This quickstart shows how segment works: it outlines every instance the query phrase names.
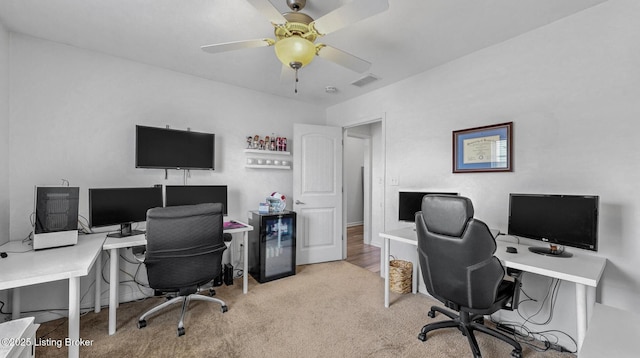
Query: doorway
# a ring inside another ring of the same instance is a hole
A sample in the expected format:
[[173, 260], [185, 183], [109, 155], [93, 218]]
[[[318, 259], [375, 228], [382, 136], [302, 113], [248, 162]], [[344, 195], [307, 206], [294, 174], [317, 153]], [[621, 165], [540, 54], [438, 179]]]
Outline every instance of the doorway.
[[344, 144], [344, 218], [345, 232], [344, 256], [347, 261], [376, 273], [380, 273], [381, 252], [382, 242], [377, 233], [384, 230], [384, 144], [382, 130], [382, 118], [376, 118], [375, 120], [349, 127], [344, 128], [343, 140]]

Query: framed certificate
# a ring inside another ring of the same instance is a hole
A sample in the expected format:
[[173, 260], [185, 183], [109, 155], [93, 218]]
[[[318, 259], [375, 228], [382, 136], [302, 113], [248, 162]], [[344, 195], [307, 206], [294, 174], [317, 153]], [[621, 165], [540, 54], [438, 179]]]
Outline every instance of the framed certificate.
[[507, 172], [512, 171], [512, 130], [513, 122], [499, 124], [454, 131], [453, 132], [453, 173], [478, 172]]

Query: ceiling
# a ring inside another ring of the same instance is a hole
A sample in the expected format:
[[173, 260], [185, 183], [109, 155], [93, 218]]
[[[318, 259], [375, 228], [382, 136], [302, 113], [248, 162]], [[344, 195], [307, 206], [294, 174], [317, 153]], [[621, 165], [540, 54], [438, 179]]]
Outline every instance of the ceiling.
[[[299, 71], [298, 94], [294, 93], [294, 81], [281, 81], [281, 65], [274, 54], [273, 47], [254, 48], [216, 54], [206, 53], [199, 48], [203, 45], [268, 37], [273, 38], [273, 28], [267, 19], [245, 0], [109, 0], [97, 1], [75, 0], [0, 0], [0, 21], [11, 31], [95, 51], [200, 77], [324, 106], [330, 106], [401, 80], [481, 49], [504, 41], [607, 0], [389, 0], [389, 10], [327, 35], [316, 42], [325, 43], [373, 63], [369, 71], [363, 74], [353, 72], [320, 57]], [[351, 0], [308, 0], [303, 12], [316, 19]], [[376, 76], [377, 80], [359, 88], [351, 83], [369, 74]], [[269, 0], [281, 12], [290, 11], [285, 0]], [[327, 86], [336, 87], [334, 94], [325, 92]]]

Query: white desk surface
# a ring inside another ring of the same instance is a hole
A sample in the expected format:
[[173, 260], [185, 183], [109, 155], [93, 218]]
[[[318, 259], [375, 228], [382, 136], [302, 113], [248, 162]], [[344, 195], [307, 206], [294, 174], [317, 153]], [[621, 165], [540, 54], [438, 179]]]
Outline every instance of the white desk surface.
[[147, 241], [146, 240], [146, 234], [138, 234], [140, 235], [129, 236], [120, 238], [116, 237], [106, 237], [102, 249], [107, 250], [123, 248], [127, 248], [135, 246], [141, 246], [146, 245]]
[[[574, 255], [568, 258], [545, 256], [528, 251], [529, 245], [522, 244], [518, 245], [515, 238], [507, 236], [501, 236], [497, 241], [497, 249], [495, 255], [508, 267], [563, 280], [582, 284], [596, 288], [606, 265], [606, 258], [582, 253], [579, 249], [573, 250], [567, 250]], [[511, 254], [505, 251], [508, 246], [515, 247], [519, 252], [515, 254]], [[540, 246], [545, 246], [542, 242]]]
[[[508, 267], [559, 279], [582, 284], [596, 288], [606, 265], [606, 258], [586, 254], [581, 252], [577, 249], [572, 251], [573, 257], [569, 258], [551, 257], [533, 253], [528, 250], [529, 245], [517, 244], [517, 240], [513, 237], [507, 236], [499, 236], [496, 241], [497, 245], [495, 255]], [[417, 245], [417, 233], [413, 228], [408, 227], [383, 233], [379, 233], [381, 237], [414, 245]], [[517, 248], [518, 253], [512, 254], [506, 252], [506, 246], [512, 246]]]
[[0, 246], [0, 251], [8, 251], [8, 257], [0, 259], [0, 290], [8, 289], [87, 275], [101, 251], [104, 240], [104, 234], [91, 234], [89, 235], [79, 235], [77, 245], [34, 251], [31, 246], [24, 245], [21, 241], [12, 241]]
[[[147, 243], [145, 234], [140, 234], [138, 235], [130, 236], [121, 238], [113, 237], [107, 237], [103, 245], [102, 249], [107, 250], [125, 248], [136, 246], [143, 246]], [[242, 233], [253, 230], [253, 226], [238, 221], [234, 221], [244, 225], [244, 227], [231, 229], [224, 229], [224, 233]]]
[[627, 358], [633, 358], [638, 357], [637, 340], [640, 336], [640, 315], [635, 312], [631, 312], [608, 306], [596, 303], [583, 344], [578, 355], [579, 358], [600, 358], [604, 357]]

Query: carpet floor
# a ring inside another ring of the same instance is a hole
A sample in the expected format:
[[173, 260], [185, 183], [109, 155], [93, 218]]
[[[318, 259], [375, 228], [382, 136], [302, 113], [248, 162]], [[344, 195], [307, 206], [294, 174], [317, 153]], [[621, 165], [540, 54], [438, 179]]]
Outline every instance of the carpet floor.
[[[185, 336], [177, 337], [176, 330], [181, 306], [176, 305], [147, 319], [147, 328], [137, 329], [137, 317], [146, 310], [162, 302], [164, 298], [152, 298], [140, 301], [121, 304], [117, 312], [117, 332], [112, 337], [108, 335], [108, 308], [99, 313], [89, 312], [81, 317], [80, 338], [90, 342], [90, 346], [80, 347], [80, 357], [227, 357], [232, 358], [275, 357], [468, 357], [472, 356], [467, 340], [456, 328], [430, 332], [426, 342], [418, 341], [417, 335], [424, 324], [447, 317], [439, 313], [434, 320], [426, 316], [430, 306], [439, 303], [421, 294], [391, 294], [391, 307], [383, 307], [383, 279], [376, 274], [343, 261], [328, 263], [300, 266], [296, 275], [260, 285], [250, 277], [248, 294], [242, 294], [241, 279], [237, 279], [234, 285], [217, 287], [215, 296], [227, 302], [229, 309], [224, 315], [217, 304], [195, 301], [190, 304], [185, 320]], [[477, 337], [483, 357], [509, 357], [512, 349], [508, 344], [478, 332]], [[67, 320], [62, 319], [43, 323], [36, 333], [40, 340], [63, 340], [67, 335]], [[523, 356], [527, 358], [555, 357], [572, 358], [573, 354], [548, 351], [538, 352], [523, 344]], [[36, 348], [36, 357], [67, 357], [67, 347], [42, 346]]]

